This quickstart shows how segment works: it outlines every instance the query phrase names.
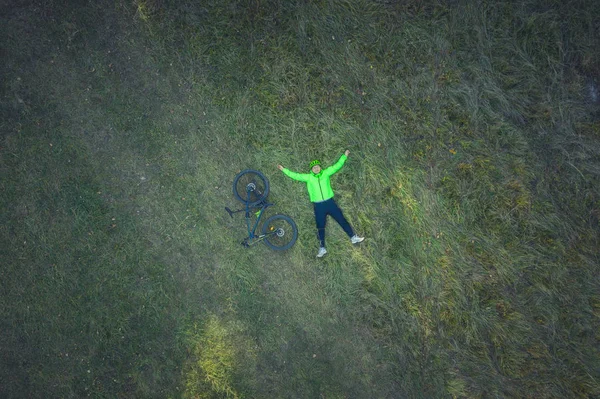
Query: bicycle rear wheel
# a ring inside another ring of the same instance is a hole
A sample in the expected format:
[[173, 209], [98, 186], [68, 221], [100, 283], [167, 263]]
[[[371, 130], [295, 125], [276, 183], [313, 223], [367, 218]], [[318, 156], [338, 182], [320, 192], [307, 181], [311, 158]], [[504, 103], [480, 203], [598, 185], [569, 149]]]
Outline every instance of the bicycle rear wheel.
[[294, 221], [289, 216], [279, 214], [281, 215], [275, 215], [267, 219], [263, 225], [262, 230], [262, 234], [267, 235], [264, 239], [264, 243], [271, 248], [275, 250], [285, 250], [291, 248], [297, 240], [298, 230]]
[[269, 183], [266, 177], [259, 171], [247, 169], [242, 171], [235, 176], [233, 183], [233, 192], [235, 197], [242, 202], [247, 203], [251, 206], [259, 204], [261, 201], [265, 200], [269, 192]]

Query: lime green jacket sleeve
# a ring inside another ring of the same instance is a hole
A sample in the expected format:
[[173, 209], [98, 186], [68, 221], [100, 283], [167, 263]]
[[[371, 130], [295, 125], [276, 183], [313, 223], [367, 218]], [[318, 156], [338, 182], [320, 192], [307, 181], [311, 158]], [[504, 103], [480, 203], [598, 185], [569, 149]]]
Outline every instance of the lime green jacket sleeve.
[[304, 174], [291, 171], [289, 169], [285, 168], [282, 171], [285, 175], [295, 180], [303, 182], [307, 182], [310, 176], [310, 174]]
[[323, 170], [323, 174], [329, 176], [333, 175], [341, 169], [347, 159], [347, 155], [343, 154], [342, 155], [338, 161], [333, 165]]

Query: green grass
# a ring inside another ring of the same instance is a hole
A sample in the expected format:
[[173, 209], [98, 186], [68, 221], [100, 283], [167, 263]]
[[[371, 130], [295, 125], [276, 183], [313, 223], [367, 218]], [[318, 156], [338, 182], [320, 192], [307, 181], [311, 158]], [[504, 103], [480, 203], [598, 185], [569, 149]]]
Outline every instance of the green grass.
[[[2, 74], [0, 166], [0, 397], [386, 398], [599, 397], [600, 285], [598, 281], [600, 106], [588, 93], [600, 80], [598, 9], [593, 2], [440, 2], [322, 1], [313, 2], [209, 1], [196, 5], [168, 1], [96, 2], [75, 7], [58, 0], [39, 3], [21, 2], [2, 8]], [[260, 169], [269, 177], [275, 211], [291, 215], [299, 226], [299, 240], [291, 250], [278, 254], [261, 245], [247, 250], [239, 244], [245, 233], [242, 217], [230, 219], [222, 207], [235, 205], [230, 182], [244, 168]], [[312, 209], [304, 186], [281, 175], [277, 163], [301, 172], [314, 157], [332, 164], [346, 148], [352, 151], [347, 164], [332, 180], [337, 200], [365, 243], [352, 248], [341, 228], [329, 220], [327, 256], [319, 261]]]

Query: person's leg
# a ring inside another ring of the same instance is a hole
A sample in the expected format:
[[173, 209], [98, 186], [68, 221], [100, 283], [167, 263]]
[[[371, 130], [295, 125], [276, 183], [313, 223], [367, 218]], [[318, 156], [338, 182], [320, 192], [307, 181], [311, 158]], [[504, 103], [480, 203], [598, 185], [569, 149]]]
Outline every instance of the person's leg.
[[329, 213], [340, 225], [349, 237], [354, 237], [354, 232], [352, 228], [344, 216], [341, 210], [332, 198], [331, 202], [332, 202]]
[[325, 232], [326, 220], [327, 214], [326, 209], [323, 203], [314, 203], [314, 209], [316, 225], [317, 229], [317, 233], [320, 245], [323, 249], [325, 246]]

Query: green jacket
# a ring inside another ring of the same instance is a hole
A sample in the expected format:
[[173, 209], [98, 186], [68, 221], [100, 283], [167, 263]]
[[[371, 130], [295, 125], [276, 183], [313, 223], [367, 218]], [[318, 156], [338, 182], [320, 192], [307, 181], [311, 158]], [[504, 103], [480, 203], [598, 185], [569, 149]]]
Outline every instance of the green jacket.
[[287, 176], [295, 180], [305, 182], [309, 193], [310, 201], [313, 202], [317, 202], [327, 200], [333, 197], [334, 195], [330, 182], [330, 177], [342, 168], [347, 158], [347, 157], [344, 153], [335, 164], [325, 169], [322, 169], [319, 174], [309, 173], [299, 173], [293, 172], [285, 168], [281, 171]]

